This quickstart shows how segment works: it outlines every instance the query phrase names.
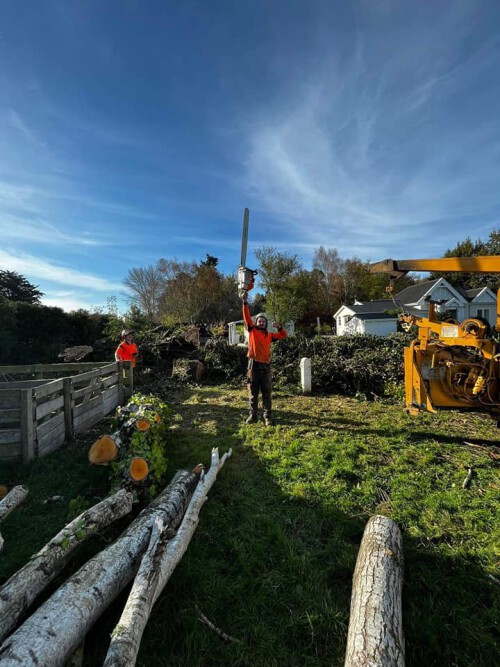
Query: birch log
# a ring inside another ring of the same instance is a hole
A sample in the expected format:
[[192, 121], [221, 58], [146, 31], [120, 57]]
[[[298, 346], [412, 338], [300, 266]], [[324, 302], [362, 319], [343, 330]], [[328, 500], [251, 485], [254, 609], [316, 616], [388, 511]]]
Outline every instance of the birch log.
[[14, 509], [21, 503], [23, 502], [28, 494], [28, 488], [21, 486], [15, 486], [0, 502], [0, 522]]
[[132, 510], [132, 494], [121, 490], [82, 513], [63, 529], [4, 584], [0, 588], [0, 641], [2, 641], [16, 625], [22, 614], [28, 609], [39, 594], [65, 565], [78, 546], [86, 539], [111, 523], [124, 516]]
[[365, 529], [354, 572], [345, 667], [404, 667], [404, 641], [402, 621], [403, 550], [401, 534], [396, 523], [385, 516], [373, 516], [369, 520]]
[[143, 511], [116, 542], [90, 560], [62, 586], [0, 646], [0, 664], [4, 667], [55, 667], [62, 665], [76, 648], [95, 621], [134, 576], [142, 555], [148, 544], [151, 530], [157, 516], [164, 516], [169, 526], [175, 529], [180, 523], [197, 481], [197, 475], [185, 471], [177, 472], [171, 483], [154, 502]]
[[210, 468], [207, 474], [201, 478], [194, 492], [181, 524], [175, 537], [169, 540], [161, 526], [157, 525], [153, 541], [153, 536], [148, 550], [143, 558], [127, 602], [119, 622], [114, 630], [104, 667], [131, 667], [135, 665], [143, 633], [153, 606], [185, 552], [197, 526], [201, 508], [207, 499], [208, 492], [215, 481], [218, 472], [232, 453], [231, 449], [219, 460], [218, 449], [213, 449]]

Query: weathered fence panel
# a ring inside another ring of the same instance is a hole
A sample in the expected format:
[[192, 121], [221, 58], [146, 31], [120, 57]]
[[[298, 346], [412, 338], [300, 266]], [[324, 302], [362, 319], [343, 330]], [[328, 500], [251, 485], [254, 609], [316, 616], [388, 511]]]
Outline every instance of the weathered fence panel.
[[[96, 423], [123, 401], [129, 393], [126, 388], [133, 386], [131, 363], [86, 363], [42, 364], [0, 367], [0, 376], [16, 378], [16, 380], [0, 382], [0, 462], [17, 462], [21, 460], [26, 463], [38, 456], [42, 456], [59, 448], [63, 442], [75, 433], [83, 431]], [[21, 380], [17, 378], [27, 376], [31, 379]], [[60, 378], [49, 379], [58, 373]]]

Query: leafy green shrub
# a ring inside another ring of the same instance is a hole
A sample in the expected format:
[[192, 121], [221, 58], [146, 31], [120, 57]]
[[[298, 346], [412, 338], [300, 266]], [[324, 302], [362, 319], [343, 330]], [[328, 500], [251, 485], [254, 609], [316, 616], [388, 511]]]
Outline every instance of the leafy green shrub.
[[228, 382], [242, 378], [246, 371], [247, 362], [246, 361], [246, 348], [230, 346], [224, 338], [221, 337], [209, 338], [203, 348], [203, 361], [206, 367], [205, 378], [211, 381], [215, 381]]
[[[137, 413], [142, 418], [148, 420], [152, 426], [147, 430], [125, 429], [123, 435], [126, 441], [126, 446], [122, 446], [119, 458], [111, 464], [111, 479], [113, 488], [117, 488], [130, 485], [128, 473], [133, 457], [141, 457], [147, 461], [149, 468], [147, 483], [150, 497], [155, 497], [162, 487], [167, 469], [167, 443], [170, 421], [171, 409], [157, 397], [151, 395], [145, 396], [135, 393], [130, 400], [128, 406], [134, 405], [141, 410]], [[130, 411], [122, 409], [115, 422], [115, 426], [130, 418]], [[134, 489], [133, 483], [130, 488]]]

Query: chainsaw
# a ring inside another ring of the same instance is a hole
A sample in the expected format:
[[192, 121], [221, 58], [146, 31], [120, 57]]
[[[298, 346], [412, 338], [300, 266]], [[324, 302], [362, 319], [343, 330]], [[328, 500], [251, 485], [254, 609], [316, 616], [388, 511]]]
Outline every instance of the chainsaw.
[[246, 265], [249, 218], [249, 209], [245, 208], [244, 213], [241, 248], [241, 258], [240, 265], [238, 269], [238, 296], [241, 298], [254, 287], [255, 281], [255, 276], [258, 272], [255, 270], [249, 269]]

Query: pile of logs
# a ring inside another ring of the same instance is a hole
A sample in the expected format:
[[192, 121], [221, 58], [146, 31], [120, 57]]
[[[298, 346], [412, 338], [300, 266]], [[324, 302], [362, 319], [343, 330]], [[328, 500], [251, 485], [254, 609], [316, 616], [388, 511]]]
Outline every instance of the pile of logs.
[[180, 471], [151, 504], [144, 509], [117, 540], [90, 560], [72, 576], [13, 632], [20, 618], [31, 606], [35, 598], [67, 561], [71, 551], [92, 533], [130, 511], [132, 504], [132, 495], [123, 489], [78, 517], [62, 531], [0, 588], [0, 631], [3, 642], [0, 647], [0, 664], [4, 667], [31, 667], [63, 665], [81, 644], [92, 625], [130, 581], [134, 582], [122, 616], [113, 634], [105, 664], [109, 666], [131, 666], [135, 664], [143, 632], [152, 608], [184, 553], [196, 528], [200, 511], [220, 469], [231, 454], [231, 450], [219, 458], [218, 449], [213, 449], [210, 470], [205, 475], [201, 464], [191, 472]]
[[[92, 445], [88, 454], [89, 462], [98, 465], [107, 465], [113, 462], [120, 462], [120, 479], [114, 481], [116, 487], [132, 489], [136, 491], [144, 489], [150, 472], [150, 460], [148, 460], [152, 455], [151, 446], [154, 438], [155, 432], [162, 420], [151, 403], [144, 401], [139, 404], [131, 402], [126, 406], [118, 408], [117, 415], [119, 425], [116, 431], [110, 435], [102, 435]], [[134, 454], [138, 448], [141, 452], [141, 456]]]

